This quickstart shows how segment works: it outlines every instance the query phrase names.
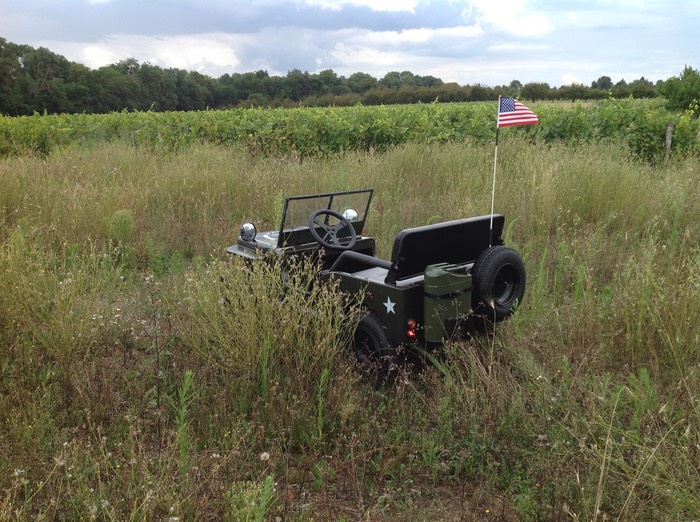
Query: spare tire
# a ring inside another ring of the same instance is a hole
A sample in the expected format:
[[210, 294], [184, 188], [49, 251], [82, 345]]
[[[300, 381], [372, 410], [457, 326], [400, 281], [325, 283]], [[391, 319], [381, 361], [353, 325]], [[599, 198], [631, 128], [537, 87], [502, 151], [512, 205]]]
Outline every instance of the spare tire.
[[524, 296], [526, 281], [525, 267], [522, 258], [518, 252], [511, 248], [500, 245], [491, 247], [482, 252], [477, 259], [472, 269], [472, 307], [475, 313], [490, 322], [503, 321], [511, 315]]

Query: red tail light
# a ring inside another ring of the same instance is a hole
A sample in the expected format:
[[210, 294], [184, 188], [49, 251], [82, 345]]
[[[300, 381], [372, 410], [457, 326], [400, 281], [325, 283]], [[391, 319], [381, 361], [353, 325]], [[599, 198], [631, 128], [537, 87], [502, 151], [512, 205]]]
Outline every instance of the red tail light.
[[409, 319], [407, 325], [407, 335], [410, 340], [416, 339], [417, 331], [417, 324], [415, 320], [411, 319]]

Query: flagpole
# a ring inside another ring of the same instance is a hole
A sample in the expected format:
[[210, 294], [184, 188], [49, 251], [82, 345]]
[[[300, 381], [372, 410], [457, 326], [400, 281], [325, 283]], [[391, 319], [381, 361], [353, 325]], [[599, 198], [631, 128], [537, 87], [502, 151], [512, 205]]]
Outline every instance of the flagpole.
[[493, 246], [492, 245], [493, 231], [493, 219], [495, 199], [496, 176], [497, 162], [498, 143], [499, 137], [499, 128], [498, 115], [500, 112], [500, 101], [501, 97], [500, 94], [498, 98], [497, 113], [496, 138], [495, 141], [494, 162], [493, 171], [492, 192], [491, 199], [490, 225], [489, 232], [489, 247]]
[[505, 97], [502, 104], [502, 96], [499, 95], [498, 100], [495, 147], [494, 156], [493, 179], [491, 202], [490, 226], [489, 231], [490, 235], [489, 242], [489, 248], [492, 244], [493, 236], [493, 226], [495, 195], [499, 130], [501, 126], [526, 125], [530, 125], [540, 123], [537, 115], [514, 98], [509, 97]]

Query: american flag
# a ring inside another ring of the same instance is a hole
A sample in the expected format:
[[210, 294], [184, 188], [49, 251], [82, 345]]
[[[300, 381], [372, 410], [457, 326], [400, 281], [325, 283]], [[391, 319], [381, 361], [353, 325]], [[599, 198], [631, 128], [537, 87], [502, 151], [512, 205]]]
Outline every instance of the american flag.
[[499, 97], [499, 106], [497, 128], [509, 126], [538, 124], [539, 120], [535, 113], [518, 101], [511, 97]]

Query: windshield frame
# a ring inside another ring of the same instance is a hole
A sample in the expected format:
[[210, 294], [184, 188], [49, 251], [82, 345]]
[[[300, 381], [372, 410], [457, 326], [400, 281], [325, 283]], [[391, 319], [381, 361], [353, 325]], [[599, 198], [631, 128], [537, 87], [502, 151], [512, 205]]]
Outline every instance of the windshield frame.
[[278, 237], [278, 247], [300, 244], [308, 241], [309, 219], [313, 212], [323, 209], [332, 210], [341, 214], [346, 210], [351, 209], [357, 211], [357, 219], [350, 221], [357, 235], [361, 235], [369, 210], [373, 194], [373, 189], [359, 189], [346, 191], [296, 196], [290, 196], [285, 199]]

